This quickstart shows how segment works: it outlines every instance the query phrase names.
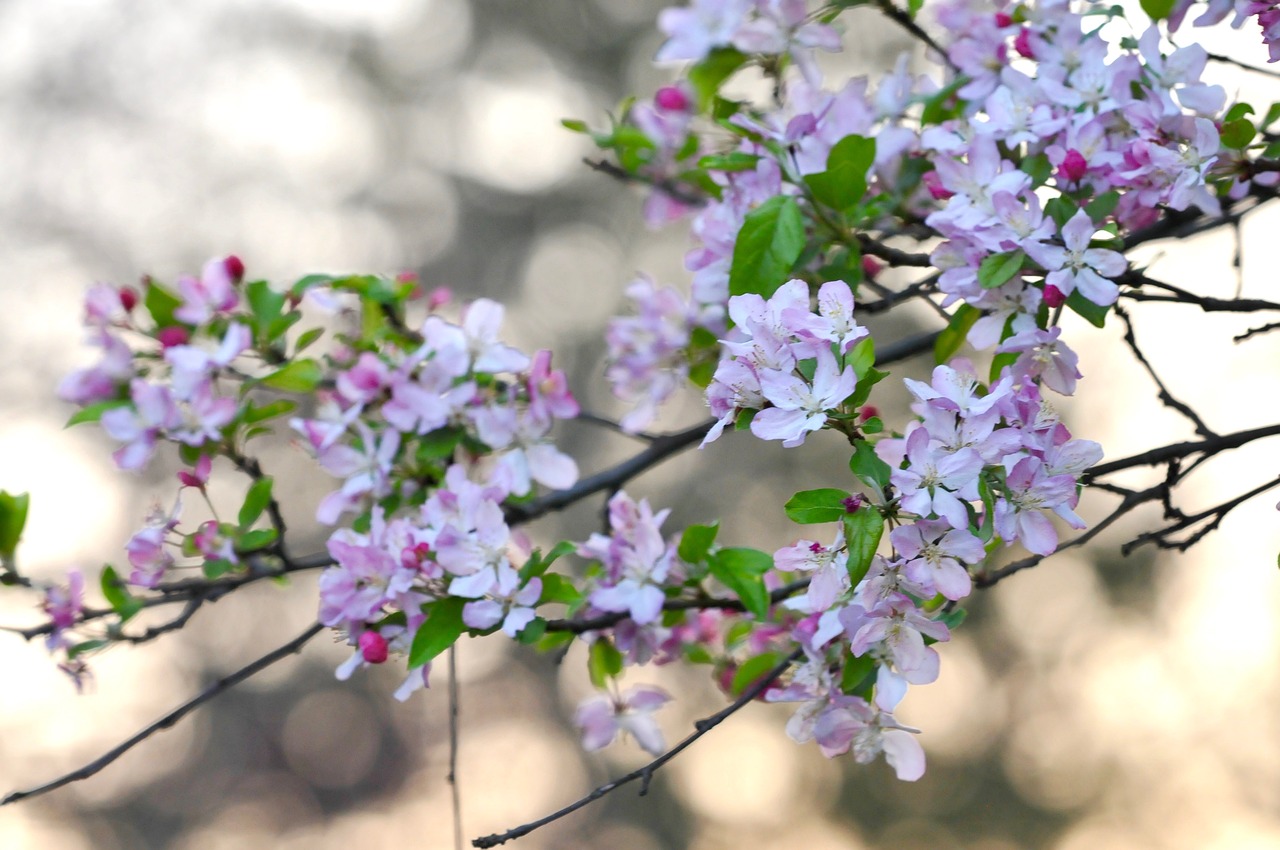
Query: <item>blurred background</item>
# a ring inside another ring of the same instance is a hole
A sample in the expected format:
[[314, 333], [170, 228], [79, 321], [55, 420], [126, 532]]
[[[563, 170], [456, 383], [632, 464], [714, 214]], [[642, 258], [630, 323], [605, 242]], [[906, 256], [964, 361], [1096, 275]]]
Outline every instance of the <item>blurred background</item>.
[[[588, 410], [619, 413], [602, 380], [603, 322], [622, 308], [621, 289], [639, 270], [684, 287], [682, 228], [653, 234], [640, 224], [638, 195], [581, 165], [590, 148], [558, 123], [569, 116], [602, 126], [606, 109], [667, 79], [649, 63], [659, 43], [654, 0], [203, 0], [198, 4], [5, 0], [0, 3], [0, 339], [0, 488], [34, 496], [22, 557], [27, 573], [46, 580], [115, 560], [152, 505], [173, 500], [175, 461], [159, 457], [141, 477], [114, 471], [108, 442], [93, 427], [61, 430], [69, 410], [52, 395], [60, 376], [93, 358], [80, 344], [81, 291], [93, 279], [129, 283], [145, 272], [169, 281], [215, 255], [238, 253], [253, 276], [287, 283], [310, 271], [417, 271], [427, 284], [507, 303], [506, 338], [525, 348], [552, 347]], [[922, 729], [930, 769], [919, 784], [898, 783], [883, 764], [860, 767], [785, 738], [786, 707], [755, 705], [739, 713], [658, 774], [645, 799], [626, 789], [518, 842], [521, 848], [1116, 850], [1123, 848], [1280, 848], [1280, 634], [1276, 507], [1267, 495], [1233, 512], [1219, 530], [1184, 557], [1145, 549], [1121, 559], [1118, 545], [1159, 519], [1155, 511], [1131, 516], [1084, 551], [1070, 551], [972, 598], [971, 617], [944, 650], [940, 681], [912, 692], [899, 716]], [[451, 846], [445, 673], [405, 705], [390, 699], [400, 675], [382, 668], [337, 683], [332, 671], [348, 654], [326, 636], [131, 752], [99, 776], [37, 800], [0, 809], [0, 849], [444, 848]], [[212, 681], [297, 634], [315, 617], [314, 575], [283, 588], [256, 586], [201, 611], [180, 635], [94, 658], [95, 681], [81, 697], [36, 644], [0, 633], [0, 792], [32, 786], [86, 762]], [[495, 638], [462, 646], [460, 782], [467, 839], [540, 817], [646, 759], [630, 744], [584, 756], [568, 718], [589, 687], [578, 649], [561, 666]], [[780, 506], [799, 487], [847, 486], [836, 440], [813, 439], [798, 453], [736, 435], [644, 476], [628, 490], [675, 511], [667, 529], [721, 517], [723, 541], [772, 550], [794, 539]], [[1172, 389], [1223, 433], [1280, 421], [1280, 337], [1231, 344], [1249, 319], [1146, 304], [1134, 311], [1137, 337]], [[1193, 435], [1125, 354], [1114, 322], [1105, 331], [1071, 327], [1086, 381], [1062, 410], [1075, 435], [1101, 441], [1112, 459]], [[1244, 220], [1242, 277], [1233, 270], [1231, 233], [1143, 249], [1153, 275], [1207, 294], [1275, 297], [1274, 213], [1264, 210]], [[262, 463], [298, 495], [286, 505], [299, 553], [323, 546], [310, 516], [329, 483], [287, 439], [261, 451]], [[1188, 510], [1216, 504], [1280, 472], [1275, 444], [1263, 444], [1210, 463], [1184, 493]], [[669, 742], [724, 704], [701, 670], [638, 669], [628, 681], [658, 683], [680, 697], [661, 717]], [[869, 11], [848, 15], [847, 52], [826, 63], [833, 74], [878, 73], [910, 44]], [[562, 435], [588, 473], [636, 450], [625, 438], [574, 423]], [[597, 502], [534, 527], [535, 542], [585, 538], [599, 520]], [[1212, 77], [1265, 111], [1274, 81], [1213, 69]], [[1256, 63], [1266, 58], [1252, 27], [1204, 43]], [[0, 624], [38, 622], [34, 594], [1, 591]], [[706, 415], [694, 395], [672, 405], [661, 427], [678, 428]], [[878, 326], [885, 338], [932, 325], [923, 311]], [[234, 509], [244, 484], [226, 475], [213, 500]], [[1081, 511], [1096, 521], [1114, 502], [1094, 492]], [[895, 418], [893, 380], [873, 400]], [[927, 374], [927, 362], [895, 367], [896, 376]]]

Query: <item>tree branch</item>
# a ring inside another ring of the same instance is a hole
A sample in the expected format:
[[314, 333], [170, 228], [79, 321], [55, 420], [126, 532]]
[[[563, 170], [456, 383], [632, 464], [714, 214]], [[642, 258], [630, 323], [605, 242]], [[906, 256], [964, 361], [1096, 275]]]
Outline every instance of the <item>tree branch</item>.
[[718, 712], [695, 723], [695, 731], [665, 753], [639, 769], [598, 787], [589, 794], [573, 803], [541, 819], [516, 827], [505, 832], [474, 839], [471, 844], [477, 848], [492, 848], [521, 837], [539, 828], [562, 818], [621, 787], [638, 779], [642, 780], [641, 796], [647, 792], [653, 773], [709, 731], [753, 700], [766, 689], [794, 663], [803, 653], [803, 649], [796, 649], [790, 655], [748, 688], [730, 705]]
[[0, 801], [1, 806], [42, 795], [74, 782], [89, 778], [111, 764], [135, 746], [160, 731], [171, 727], [196, 708], [280, 660], [299, 651], [325, 627], [316, 622], [292, 640], [234, 672], [218, 680], [197, 695], [146, 727], [102, 756], [86, 765], [49, 782], [31, 789], [12, 792]]
[[1206, 456], [1230, 449], [1237, 448], [1252, 441], [1280, 434], [1280, 424], [1278, 424], [1195, 441], [1189, 441], [1162, 446], [1130, 457], [1096, 465], [1085, 472], [1081, 482], [1088, 484], [1099, 477], [1130, 468], [1156, 465], [1196, 455]]
[[1137, 344], [1132, 322], [1128, 312], [1117, 304], [1114, 310], [1125, 324], [1124, 340], [1137, 360], [1145, 369], [1158, 388], [1158, 397], [1162, 403], [1180, 413], [1192, 422], [1198, 435], [1212, 439], [1218, 435], [1210, 429], [1193, 409], [1173, 396], [1155, 371]]

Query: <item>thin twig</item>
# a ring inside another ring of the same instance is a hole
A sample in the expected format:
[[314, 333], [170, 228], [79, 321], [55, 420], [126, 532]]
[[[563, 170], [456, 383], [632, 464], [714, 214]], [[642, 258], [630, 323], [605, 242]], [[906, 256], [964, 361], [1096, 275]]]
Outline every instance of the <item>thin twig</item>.
[[1261, 326], [1252, 328], [1241, 334], [1233, 337], [1233, 342], [1238, 343], [1242, 342], [1254, 336], [1280, 329], [1280, 322], [1273, 322]]
[[707, 197], [691, 193], [691, 189], [683, 187], [669, 180], [660, 180], [629, 172], [617, 165], [606, 160], [594, 160], [585, 157], [582, 162], [593, 170], [604, 174], [625, 183], [639, 183], [666, 194], [674, 200], [691, 207], [702, 207], [707, 201]]
[[1115, 307], [1115, 312], [1125, 324], [1124, 340], [1137, 360], [1145, 369], [1158, 388], [1158, 397], [1162, 403], [1181, 414], [1191, 421], [1197, 434], [1207, 438], [1212, 438], [1217, 436], [1191, 407], [1173, 396], [1167, 388], [1137, 344], [1131, 317], [1118, 303]]
[[314, 623], [292, 640], [234, 672], [218, 680], [197, 695], [146, 727], [97, 759], [52, 781], [31, 789], [12, 792], [0, 801], [1, 806], [42, 795], [74, 782], [86, 779], [100, 772], [138, 744], [160, 731], [171, 727], [196, 708], [280, 660], [299, 651], [324, 628], [320, 623]]
[[921, 28], [907, 12], [897, 7], [889, 0], [877, 0], [875, 5], [884, 15], [935, 52], [952, 70], [958, 70], [946, 51], [937, 44], [932, 37]]
[[1247, 71], [1258, 74], [1275, 78], [1280, 78], [1280, 72], [1272, 69], [1260, 67], [1245, 63], [1239, 60], [1226, 55], [1214, 53], [1208, 53], [1207, 58], [1219, 62], [1232, 65]]
[[1093, 479], [1127, 469], [1145, 466], [1152, 466], [1196, 455], [1209, 455], [1236, 448], [1256, 440], [1280, 434], [1280, 424], [1199, 440], [1176, 443], [1156, 448], [1133, 456], [1095, 465], [1085, 472], [1082, 482], [1087, 484]]
[[505, 832], [474, 839], [471, 846], [478, 848], [492, 848], [523, 836], [539, 828], [562, 818], [621, 787], [638, 779], [643, 780], [641, 794], [644, 794], [654, 773], [681, 752], [709, 731], [753, 700], [766, 689], [794, 663], [803, 653], [803, 649], [797, 649], [760, 679], [747, 688], [733, 703], [716, 713], [695, 723], [695, 731], [665, 753], [639, 769], [600, 786], [581, 799], [541, 819], [516, 827]]
[[[1232, 499], [1194, 515], [1185, 515], [1178, 511], [1173, 512], [1177, 521], [1163, 528], [1142, 534], [1125, 544], [1121, 549], [1122, 554], [1127, 555], [1144, 544], [1151, 543], [1162, 549], [1174, 549], [1184, 552], [1220, 526], [1227, 514], [1244, 502], [1280, 484], [1280, 478], [1274, 478]], [[1171, 539], [1175, 533], [1188, 529], [1205, 520], [1210, 520], [1204, 526], [1196, 530], [1181, 540]]]
[[461, 793], [457, 770], [459, 746], [459, 693], [456, 642], [448, 647], [448, 668], [449, 684], [448, 688], [449, 710], [449, 768], [447, 780], [451, 788], [452, 813], [454, 828], [454, 842], [455, 850], [463, 850], [463, 840]]

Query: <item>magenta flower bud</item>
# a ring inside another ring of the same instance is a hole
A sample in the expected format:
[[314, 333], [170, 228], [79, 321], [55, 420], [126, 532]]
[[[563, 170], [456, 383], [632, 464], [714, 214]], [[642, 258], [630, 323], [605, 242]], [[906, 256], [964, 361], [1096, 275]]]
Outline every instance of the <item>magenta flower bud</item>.
[[156, 338], [165, 349], [184, 344], [189, 341], [189, 333], [184, 327], [178, 326], [168, 326], [157, 331]]
[[228, 276], [234, 283], [238, 283], [243, 279], [245, 272], [245, 267], [241, 259], [234, 255], [228, 255], [223, 261], [224, 267]]
[[995, 15], [995, 20], [997, 27], [1002, 28], [1009, 26], [1013, 23], [1013, 19], [1008, 13], [1002, 12], [997, 12]]
[[687, 111], [690, 106], [690, 98], [677, 86], [665, 86], [657, 90], [654, 96], [654, 103], [658, 108], [666, 111], [679, 112]]
[[863, 255], [861, 262], [863, 273], [869, 279], [874, 279], [883, 269], [883, 264], [873, 257], [868, 255]]
[[139, 296], [136, 290], [126, 286], [119, 289], [119, 298], [122, 306], [126, 312], [131, 312], [137, 304], [139, 300]]
[[1023, 27], [1015, 38], [1014, 43], [1015, 50], [1023, 57], [1031, 59], [1035, 58], [1033, 49], [1030, 42], [1030, 28]]
[[878, 409], [873, 405], [864, 405], [859, 412], [859, 420], [863, 422], [879, 415]]
[[1044, 288], [1044, 301], [1051, 309], [1055, 309], [1061, 306], [1066, 300], [1066, 296], [1055, 286], [1051, 284], [1046, 284]]
[[1069, 149], [1058, 169], [1060, 175], [1070, 182], [1076, 182], [1083, 178], [1087, 172], [1088, 165], [1083, 155], [1077, 149]]
[[864, 497], [860, 494], [855, 494], [845, 498], [842, 503], [847, 513], [855, 513], [861, 508], [864, 503]]
[[376, 631], [366, 631], [360, 635], [358, 642], [361, 655], [366, 662], [372, 664], [380, 664], [386, 661], [388, 657], [388, 641]]
[[921, 181], [925, 186], [934, 200], [947, 200], [955, 194], [944, 187], [941, 182], [941, 179], [936, 171], [930, 171], [921, 176]]

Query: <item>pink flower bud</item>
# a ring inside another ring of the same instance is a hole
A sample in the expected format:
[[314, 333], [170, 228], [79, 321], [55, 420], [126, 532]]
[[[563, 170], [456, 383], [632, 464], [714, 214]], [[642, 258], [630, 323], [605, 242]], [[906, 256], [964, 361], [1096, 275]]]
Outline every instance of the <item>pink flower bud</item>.
[[365, 631], [358, 639], [359, 648], [364, 660], [371, 664], [380, 664], [386, 661], [388, 657], [388, 641], [376, 631]]
[[1088, 170], [1088, 165], [1083, 155], [1077, 149], [1069, 149], [1058, 169], [1060, 175], [1070, 182], [1076, 182], [1083, 178]]
[[1044, 301], [1051, 309], [1055, 309], [1061, 306], [1066, 300], [1066, 296], [1055, 286], [1051, 284], [1046, 284], [1044, 288]]
[[677, 86], [664, 86], [655, 93], [654, 102], [658, 108], [666, 111], [681, 112], [687, 111], [690, 106], [690, 98]]
[[157, 331], [156, 338], [165, 349], [176, 346], [185, 344], [189, 339], [189, 333], [184, 327], [178, 326], [168, 326]]
[[868, 255], [862, 255], [861, 262], [863, 273], [869, 279], [874, 279], [883, 269], [883, 264], [873, 257]]
[[1035, 58], [1033, 49], [1030, 40], [1030, 28], [1022, 27], [1014, 40], [1014, 46], [1016, 51], [1022, 56], [1030, 59]]
[[447, 304], [452, 299], [452, 293], [450, 289], [446, 287], [440, 286], [432, 290], [428, 296], [427, 302], [429, 310], [434, 311]]
[[139, 296], [136, 290], [126, 286], [119, 289], [119, 298], [122, 306], [126, 312], [131, 312], [137, 304], [139, 300]]
[[941, 185], [941, 179], [936, 171], [930, 171], [921, 176], [921, 181], [929, 192], [932, 198], [936, 200], [947, 200], [955, 194]]
[[1002, 12], [997, 12], [995, 15], [995, 22], [998, 28], [1003, 28], [1009, 26], [1013, 23], [1013, 19], [1008, 13]]
[[864, 405], [859, 412], [859, 420], [863, 422], [879, 415], [878, 409], [873, 405]]
[[243, 279], [245, 272], [245, 267], [241, 259], [234, 255], [228, 255], [223, 261], [224, 267], [228, 276], [234, 283], [238, 283]]
[[842, 503], [847, 513], [855, 513], [861, 508], [864, 503], [864, 497], [860, 494], [855, 494], [845, 498]]

